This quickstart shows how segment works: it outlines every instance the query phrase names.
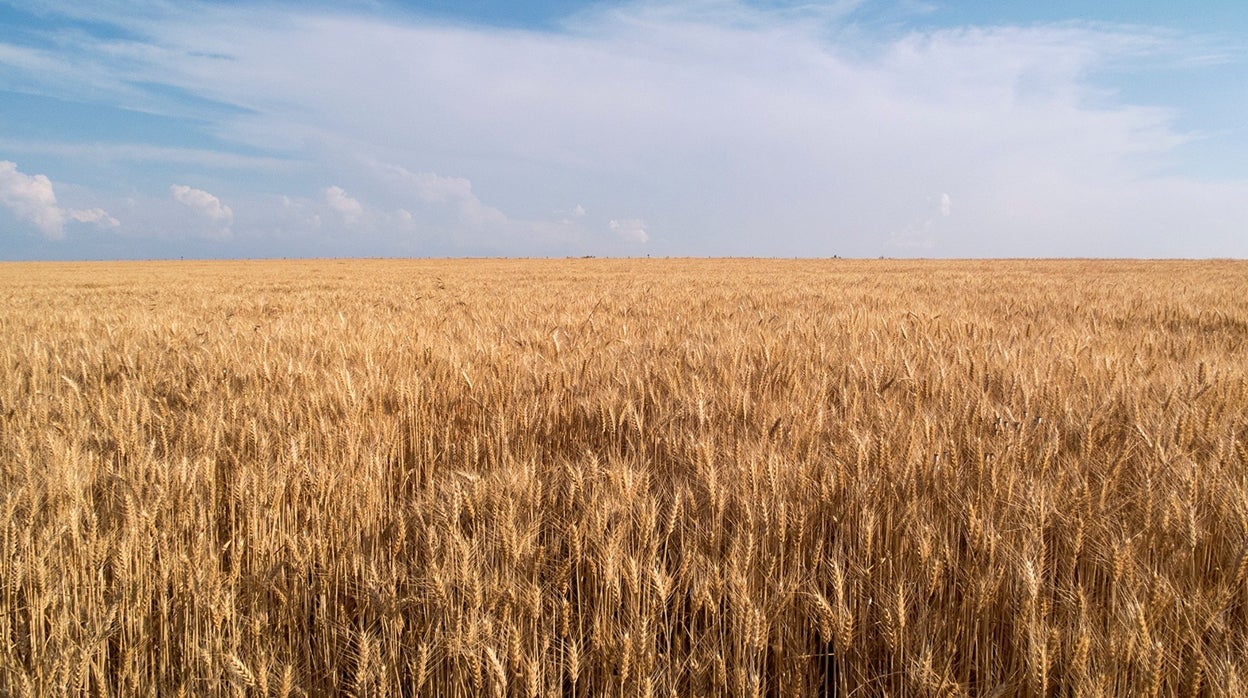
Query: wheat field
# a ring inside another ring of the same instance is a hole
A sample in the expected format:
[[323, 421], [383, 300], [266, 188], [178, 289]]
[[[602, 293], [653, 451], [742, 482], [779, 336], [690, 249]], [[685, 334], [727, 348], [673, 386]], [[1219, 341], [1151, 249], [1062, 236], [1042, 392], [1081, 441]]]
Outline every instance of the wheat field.
[[383, 696], [1215, 696], [1248, 693], [1248, 264], [1238, 262], [717, 260], [331, 261], [0, 264], [0, 695]]

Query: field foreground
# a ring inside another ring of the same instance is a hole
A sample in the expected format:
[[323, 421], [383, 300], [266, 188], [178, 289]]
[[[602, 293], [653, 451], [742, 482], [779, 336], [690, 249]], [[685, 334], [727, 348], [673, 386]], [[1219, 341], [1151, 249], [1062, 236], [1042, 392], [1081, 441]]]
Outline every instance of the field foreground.
[[1233, 262], [567, 261], [361, 261], [0, 265], [0, 695], [89, 695], [792, 696], [803, 695], [1245, 695], [1248, 681], [1248, 264]]

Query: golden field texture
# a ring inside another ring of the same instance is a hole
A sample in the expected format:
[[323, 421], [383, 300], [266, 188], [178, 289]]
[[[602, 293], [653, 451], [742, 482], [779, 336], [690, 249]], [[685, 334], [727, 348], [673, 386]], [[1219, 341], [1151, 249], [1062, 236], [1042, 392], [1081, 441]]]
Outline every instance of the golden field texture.
[[567, 261], [360, 261], [0, 265], [0, 693], [8, 695], [852, 696], [1245, 695], [1248, 678], [1248, 264], [1232, 262]]

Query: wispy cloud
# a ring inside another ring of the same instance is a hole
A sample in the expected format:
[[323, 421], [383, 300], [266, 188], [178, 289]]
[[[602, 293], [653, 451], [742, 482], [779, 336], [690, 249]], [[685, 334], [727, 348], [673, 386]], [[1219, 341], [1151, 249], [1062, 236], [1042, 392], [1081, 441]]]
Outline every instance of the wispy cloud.
[[115, 218], [102, 209], [98, 208], [90, 209], [75, 209], [68, 212], [69, 217], [78, 222], [97, 224], [102, 227], [111, 228], [119, 227], [120, 222]]
[[298, 169], [301, 163], [287, 158], [199, 148], [160, 146], [137, 143], [78, 142], [0, 138], [0, 151], [37, 155], [50, 155], [80, 159], [97, 162], [182, 164], [214, 168], [256, 171], [290, 171]]

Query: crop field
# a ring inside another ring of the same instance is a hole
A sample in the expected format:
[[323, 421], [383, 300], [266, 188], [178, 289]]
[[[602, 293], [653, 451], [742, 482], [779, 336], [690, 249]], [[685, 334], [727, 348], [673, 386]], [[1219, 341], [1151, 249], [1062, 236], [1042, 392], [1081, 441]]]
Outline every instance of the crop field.
[[1248, 694], [1248, 264], [1240, 262], [583, 260], [327, 261], [0, 264], [0, 695], [376, 696], [1211, 696]]

